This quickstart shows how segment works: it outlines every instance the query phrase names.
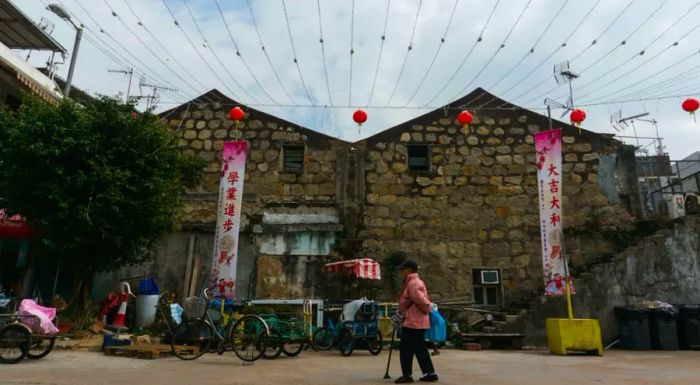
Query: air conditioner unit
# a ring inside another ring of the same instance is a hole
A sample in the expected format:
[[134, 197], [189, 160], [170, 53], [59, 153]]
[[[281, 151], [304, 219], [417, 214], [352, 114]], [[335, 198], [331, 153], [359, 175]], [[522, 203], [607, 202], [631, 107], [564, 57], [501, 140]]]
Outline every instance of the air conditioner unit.
[[481, 283], [484, 284], [488, 284], [495, 285], [500, 283], [500, 279], [499, 272], [498, 270], [483, 270], [480, 272], [481, 276]]

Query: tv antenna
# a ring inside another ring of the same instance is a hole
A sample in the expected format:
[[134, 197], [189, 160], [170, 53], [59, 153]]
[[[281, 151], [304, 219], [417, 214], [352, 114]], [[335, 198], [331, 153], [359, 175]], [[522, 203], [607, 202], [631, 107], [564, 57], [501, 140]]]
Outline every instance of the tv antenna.
[[[146, 100], [146, 110], [150, 109], [155, 108], [160, 99], [160, 92], [164, 91], [177, 92], [179, 89], [159, 85], [148, 82], [142, 77], [139, 83], [139, 88], [141, 95], [132, 99], [133, 100]], [[151, 88], [151, 93], [144, 96], [143, 88]]]
[[544, 103], [547, 107], [550, 129], [552, 128], [551, 113], [551, 108], [563, 109], [560, 119], [573, 110], [573, 97], [572, 80], [577, 78], [580, 76], [570, 71], [570, 66], [568, 61], [567, 61], [554, 65], [554, 78], [558, 85], [568, 83], [569, 87], [569, 98], [563, 103], [557, 101], [549, 98], [545, 98]]
[[132, 81], [133, 73], [133, 68], [129, 68], [128, 70], [120, 69], [108, 69], [107, 72], [112, 73], [119, 73], [130, 76], [129, 77], [128, 84], [126, 93], [125, 102], [128, 103], [129, 101], [130, 93], [130, 89]]
[[[632, 127], [634, 136], [630, 137], [636, 140], [638, 151], [648, 155], [648, 150], [645, 149], [650, 145], [641, 146], [640, 139], [651, 139], [653, 144], [655, 144], [657, 155], [664, 155], [664, 147], [662, 143], [662, 139], [659, 135], [658, 128], [658, 123], [656, 119], [652, 118], [644, 118], [650, 115], [648, 112], [638, 114], [625, 117], [622, 117], [622, 112], [621, 110], [611, 116], [611, 125], [617, 132], [621, 132], [630, 127]], [[639, 137], [635, 123], [636, 122], [642, 122], [651, 124], [655, 131], [656, 137]]]
[[[51, 35], [55, 27], [55, 24], [50, 20], [44, 17], [41, 17], [40, 21], [37, 25], [40, 29], [44, 31], [47, 35]], [[32, 51], [33, 50], [29, 50], [25, 61], [29, 61]], [[53, 53], [52, 56], [53, 58]]]

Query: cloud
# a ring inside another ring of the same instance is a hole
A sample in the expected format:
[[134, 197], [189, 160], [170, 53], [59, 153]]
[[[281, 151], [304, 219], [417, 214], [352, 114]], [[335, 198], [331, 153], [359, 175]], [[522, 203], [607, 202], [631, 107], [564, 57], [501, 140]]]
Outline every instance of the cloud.
[[[542, 101], [535, 98], [556, 86], [551, 74], [553, 64], [574, 58], [581, 50], [585, 52], [572, 62], [572, 71], [584, 72], [574, 83], [574, 99], [577, 104], [613, 100], [630, 100], [640, 96], [672, 95], [681, 88], [694, 91], [693, 82], [655, 92], [644, 89], [698, 66], [699, 54], [677, 65], [697, 48], [690, 44], [699, 36], [694, 30], [675, 47], [663, 51], [695, 26], [700, 12], [690, 0], [669, 1], [651, 16], [662, 0], [634, 2], [615, 23], [611, 23], [629, 5], [629, 0], [601, 1], [570, 39], [564, 41], [595, 3], [570, 0], [555, 20], [554, 16], [564, 0], [532, 0], [514, 32], [503, 42], [528, 0], [502, 0], [471, 57], [448, 85], [447, 81], [473, 45], [496, 0], [460, 1], [434, 66], [410, 106], [423, 106], [446, 85], [445, 89], [433, 103], [436, 107], [459, 97], [459, 91], [474, 80], [464, 93], [480, 86], [505, 99], [525, 107], [542, 108]], [[293, 54], [281, 0], [250, 0], [265, 49], [263, 52], [246, 0], [220, 1], [226, 21], [242, 55], [262, 87], [272, 98], [267, 97], [241, 60], [222, 21], [214, 0], [187, 0], [197, 22], [206, 38], [207, 47], [181, 0], [167, 0], [181, 28], [176, 27], [162, 0], [141, 0], [128, 2], [141, 20], [174, 57], [169, 56], [138, 24], [123, 0], [106, 1], [149, 48], [144, 47], [109, 10], [104, 1], [62, 0], [63, 4], [88, 26], [90, 39], [96, 41], [96, 35], [150, 76], [151, 81], [179, 88], [177, 95], [164, 94], [159, 107], [165, 109], [215, 88], [246, 104], [308, 104]], [[352, 106], [367, 106], [378, 60], [387, 2], [371, 0], [355, 0], [353, 24], [352, 1], [320, 0], [328, 81], [327, 85], [319, 33], [317, 1], [285, 1], [299, 69], [316, 108], [254, 106], [293, 122], [350, 141], [361, 137], [350, 116], [355, 108], [347, 108], [350, 88], [350, 47], [353, 40], [352, 71]], [[396, 84], [391, 106], [403, 106], [416, 90], [439, 46], [454, 4], [452, 0], [423, 0], [413, 41], [409, 41], [420, 0], [391, 1], [386, 36], [371, 106], [386, 106]], [[601, 132], [611, 132], [609, 115], [621, 108], [626, 116], [646, 111], [659, 122], [658, 130], [673, 158], [681, 158], [697, 149], [698, 125], [680, 109], [680, 100], [675, 99], [584, 107], [589, 115], [583, 127]], [[111, 95], [126, 91], [127, 80], [123, 75], [106, 73], [107, 69], [120, 67], [88, 41], [82, 43], [75, 76], [76, 86]], [[368, 108], [369, 120], [363, 127], [361, 136], [371, 135], [426, 112], [418, 109]], [[57, 23], [53, 36], [66, 47], [72, 47], [74, 30], [44, 9], [41, 1], [16, 3], [35, 20], [45, 17]], [[638, 121], [638, 135], [655, 136], [652, 125]], [[562, 85], [546, 96], [564, 101], [569, 91]], [[99, 31], [100, 27], [126, 47], [130, 55]], [[531, 54], [527, 54], [552, 19], [552, 25]], [[522, 58], [522, 63], [491, 90], [492, 86]], [[46, 54], [32, 54], [36, 64], [46, 60]], [[536, 67], [534, 73], [512, 89], [508, 89]], [[131, 92], [140, 92], [137, 78]], [[190, 38], [196, 50], [188, 43], [182, 31]], [[405, 59], [404, 73], [396, 83]], [[58, 72], [65, 76], [66, 64]], [[532, 87], [533, 91], [515, 98]], [[536, 66], [553, 53], [542, 65]]]

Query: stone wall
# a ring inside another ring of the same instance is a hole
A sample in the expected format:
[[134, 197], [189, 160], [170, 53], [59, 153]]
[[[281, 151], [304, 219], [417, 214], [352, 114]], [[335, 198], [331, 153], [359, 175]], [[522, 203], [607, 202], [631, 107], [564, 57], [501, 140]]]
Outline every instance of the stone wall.
[[[384, 260], [392, 251], [402, 251], [417, 259], [424, 269], [423, 275], [434, 297], [470, 297], [472, 293], [471, 269], [480, 267], [501, 269], [505, 298], [514, 298], [542, 286], [536, 174], [533, 134], [549, 127], [546, 118], [525, 110], [478, 112], [466, 133], [452, 118], [445, 117], [442, 111], [436, 111], [364, 141], [365, 196], [363, 226], [359, 234], [365, 254]], [[618, 142], [607, 137], [563, 124], [563, 209], [565, 226], [571, 233], [567, 238], [568, 253], [574, 265], [613, 251], [613, 245], [606, 241], [589, 243], [589, 235], [577, 236], [577, 229], [593, 225], [605, 228], [623, 228], [632, 223], [630, 200], [621, 201], [618, 173], [618, 154], [626, 152]], [[431, 166], [428, 172], [409, 171], [407, 165], [408, 145], [429, 144]], [[605, 172], [601, 174], [601, 158], [607, 159]]]

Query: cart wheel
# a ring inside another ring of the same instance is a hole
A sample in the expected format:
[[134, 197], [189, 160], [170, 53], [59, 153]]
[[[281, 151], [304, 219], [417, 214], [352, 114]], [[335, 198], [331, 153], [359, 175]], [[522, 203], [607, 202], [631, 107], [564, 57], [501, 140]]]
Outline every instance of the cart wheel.
[[34, 359], [40, 359], [44, 357], [49, 354], [52, 350], [55, 344], [56, 337], [52, 337], [44, 338], [39, 337], [37, 338], [32, 338], [32, 342], [30, 347], [27, 353], [27, 358]]
[[285, 355], [289, 357], [293, 357], [299, 355], [304, 348], [304, 343], [300, 340], [289, 340], [283, 342], [282, 347], [282, 351]]
[[382, 344], [383, 340], [382, 339], [381, 333], [378, 332], [376, 336], [374, 338], [370, 337], [367, 340], [367, 344], [369, 352], [373, 355], [377, 355], [381, 353], [383, 347]]
[[350, 356], [354, 349], [354, 338], [350, 329], [344, 328], [339, 332], [338, 342], [338, 346], [340, 351], [343, 356]]
[[1, 329], [0, 330], [0, 363], [14, 364], [24, 359], [27, 354], [31, 341], [31, 336], [28, 330], [23, 326], [16, 324], [10, 324]]
[[191, 319], [184, 322], [173, 330], [171, 342], [172, 351], [174, 355], [183, 360], [193, 360], [198, 358], [208, 351], [211, 343], [213, 332], [210, 325], [199, 319]]
[[323, 327], [316, 330], [313, 335], [312, 342], [312, 346], [317, 350], [322, 351], [326, 351], [331, 349], [335, 341], [335, 337], [334, 333], [328, 327]]
[[264, 355], [271, 337], [268, 333], [268, 329], [267, 325], [263, 319], [256, 315], [246, 315], [238, 320], [232, 327], [230, 333], [231, 344], [234, 352], [238, 358], [246, 362], [250, 362], [255, 361]]
[[270, 329], [270, 334], [268, 338], [266, 347], [263, 352], [263, 357], [267, 359], [274, 359], [280, 356], [283, 350], [283, 342], [282, 337], [280, 332], [274, 329]]

